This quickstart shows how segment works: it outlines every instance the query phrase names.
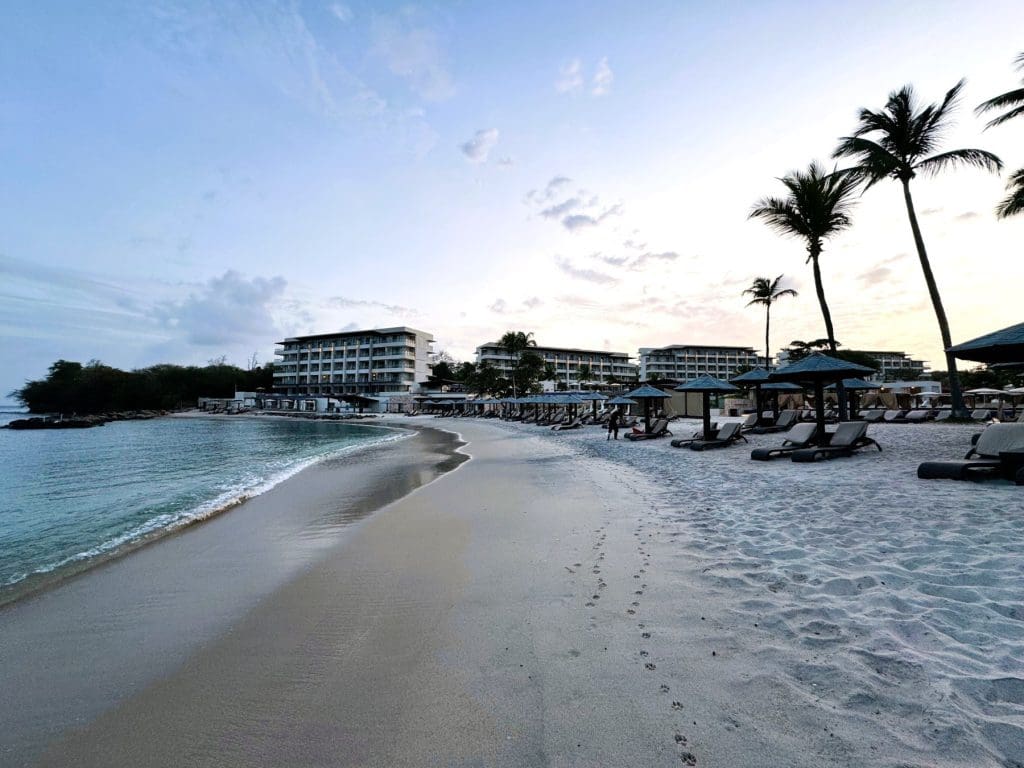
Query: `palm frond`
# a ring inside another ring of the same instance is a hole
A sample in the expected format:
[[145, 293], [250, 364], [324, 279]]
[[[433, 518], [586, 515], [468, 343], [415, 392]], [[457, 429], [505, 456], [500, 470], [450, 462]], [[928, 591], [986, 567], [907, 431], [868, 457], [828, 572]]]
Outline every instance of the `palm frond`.
[[1021, 52], [1014, 60], [1015, 66], [1019, 69], [1024, 70], [1024, 52]]
[[847, 176], [856, 176], [865, 185], [865, 189], [869, 188], [879, 181], [887, 177], [897, 175], [903, 167], [901, 159], [877, 142], [858, 136], [840, 137], [839, 143], [832, 155], [833, 158], [851, 158], [857, 163], [854, 167], [835, 172]]
[[1014, 172], [1011, 176], [1007, 184], [1007, 188], [1010, 193], [996, 208], [996, 213], [998, 218], [1005, 218], [1024, 213], [1024, 167]]
[[971, 166], [995, 172], [1001, 171], [1003, 164], [1001, 159], [993, 153], [979, 149], [968, 148], [953, 150], [928, 157], [915, 165], [915, 170], [933, 176], [947, 168], [963, 165]]
[[994, 109], [1009, 109], [1009, 111], [989, 121], [986, 125], [986, 129], [997, 126], [1024, 113], [1024, 87], [997, 96], [979, 105], [974, 111], [979, 115]]

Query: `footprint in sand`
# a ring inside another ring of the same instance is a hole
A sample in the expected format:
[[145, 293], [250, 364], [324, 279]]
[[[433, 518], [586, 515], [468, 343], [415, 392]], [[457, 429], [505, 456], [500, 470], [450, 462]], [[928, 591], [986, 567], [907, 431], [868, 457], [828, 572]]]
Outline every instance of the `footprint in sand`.
[[651, 633], [649, 632], [642, 632], [641, 637], [645, 639], [649, 639], [651, 637]]
[[673, 701], [671, 705], [672, 709], [678, 711], [682, 710], [683, 706], [681, 702], [677, 701]]
[[666, 684], [662, 684], [660, 687], [660, 692], [663, 693], [667, 693], [670, 691], [670, 687]]
[[674, 739], [677, 744], [686, 745], [687, 743], [687, 739], [683, 734], [675, 733]]
[[638, 590], [633, 593], [636, 595], [643, 595], [643, 590]]
[[645, 669], [652, 671], [656, 669], [656, 665], [654, 663], [648, 662], [646, 663], [645, 664]]
[[587, 601], [589, 602], [585, 603], [585, 607], [595, 607], [596, 603]]
[[640, 603], [637, 601], [635, 601], [630, 604], [634, 607], [639, 607]]
[[690, 752], [684, 752], [680, 755], [680, 759], [683, 765], [691, 766], [695, 766], [697, 763], [697, 757]]
[[645, 658], [649, 656], [649, 652], [645, 650], [641, 650], [639, 653], [640, 656]]
[[630, 615], [635, 615], [636, 611], [632, 609], [628, 609], [627, 608], [626, 613]]

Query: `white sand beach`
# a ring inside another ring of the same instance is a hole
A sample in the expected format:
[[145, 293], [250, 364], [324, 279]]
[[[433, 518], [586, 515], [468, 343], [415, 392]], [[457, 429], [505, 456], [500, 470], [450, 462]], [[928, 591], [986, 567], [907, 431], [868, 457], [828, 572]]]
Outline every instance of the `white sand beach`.
[[[1013, 485], [917, 481], [913, 471], [921, 459], [958, 457], [966, 450], [972, 427], [881, 425], [870, 429], [886, 450], [815, 465], [751, 462], [745, 445], [703, 454], [670, 448], [667, 441], [609, 443], [597, 427], [558, 434], [539, 427], [466, 419], [419, 419], [417, 425], [459, 431], [472, 460], [357, 522], [314, 561], [164, 671], [48, 739], [40, 765], [642, 766], [1014, 766], [1024, 757], [1024, 502]], [[18, 609], [0, 613], [0, 629], [19, 631], [25, 627]], [[301, 474], [279, 486], [278, 512], [288, 513], [287, 488], [301, 482]], [[26, 666], [48, 658], [46, 649], [23, 645]], [[242, 525], [244, 505], [218, 519], [221, 526]], [[777, 434], [751, 438], [754, 446], [776, 444]], [[200, 544], [210, 525], [188, 533]], [[102, 570], [75, 583], [97, 584]], [[697, 425], [672, 422], [677, 435]]]

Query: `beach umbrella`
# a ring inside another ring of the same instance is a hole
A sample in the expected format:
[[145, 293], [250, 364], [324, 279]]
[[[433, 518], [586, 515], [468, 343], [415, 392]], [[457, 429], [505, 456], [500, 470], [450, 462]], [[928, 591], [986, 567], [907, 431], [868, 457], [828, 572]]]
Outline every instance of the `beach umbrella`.
[[581, 392], [576, 395], [584, 401], [590, 401], [592, 404], [592, 413], [595, 418], [597, 414], [598, 402], [607, 400], [608, 398], [603, 394], [596, 392]]
[[653, 400], [660, 400], [669, 399], [671, 395], [648, 384], [644, 384], [625, 395], [625, 397], [641, 401], [643, 405], [644, 412], [645, 432], [650, 432], [650, 405]]
[[702, 394], [703, 428], [703, 438], [707, 440], [712, 439], [710, 416], [710, 394], [739, 392], [739, 388], [724, 380], [705, 375], [675, 387], [675, 391], [688, 392], [697, 392]]
[[963, 343], [949, 347], [946, 351], [957, 358], [990, 364], [1024, 363], [1024, 322], [979, 337]]
[[[842, 380], [842, 385], [849, 397], [849, 407], [851, 419], [856, 418], [859, 410], [858, 393], [863, 391], [876, 390], [880, 388], [879, 384], [870, 382], [860, 378], [847, 378]], [[837, 388], [837, 384], [833, 384], [826, 388], [832, 390]]]
[[815, 393], [815, 406], [818, 435], [825, 435], [824, 387], [826, 382], [837, 383], [848, 377], [875, 372], [871, 368], [816, 352], [811, 354], [797, 362], [771, 372], [770, 376], [773, 381], [804, 382], [813, 385]]
[[762, 399], [762, 394], [763, 386], [769, 382], [769, 372], [764, 368], [755, 368], [751, 370], [731, 378], [730, 381], [735, 384], [741, 384], [746, 388], [753, 387], [755, 390], [755, 404], [758, 416], [758, 420], [760, 421], [763, 408]]

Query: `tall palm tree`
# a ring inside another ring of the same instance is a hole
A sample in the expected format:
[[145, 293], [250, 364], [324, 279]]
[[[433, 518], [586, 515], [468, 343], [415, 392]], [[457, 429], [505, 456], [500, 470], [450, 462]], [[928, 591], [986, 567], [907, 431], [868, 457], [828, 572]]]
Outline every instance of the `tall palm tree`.
[[[1007, 92], [986, 101], [976, 107], [975, 112], [980, 115], [993, 110], [1007, 110], [987, 123], [986, 129], [997, 126], [1012, 119], [1024, 116], [1024, 86]], [[996, 211], [998, 218], [1004, 218], [1024, 212], [1024, 167], [1012, 173], [1006, 187], [1010, 194], [997, 207]], [[1015, 60], [1016, 67], [1024, 72], [1024, 53], [1020, 53]]]
[[[1003, 163], [996, 155], [981, 149], [959, 149], [935, 153], [966, 81], [962, 80], [948, 91], [940, 103], [921, 106], [911, 85], [906, 85], [891, 94], [884, 108], [877, 112], [862, 108], [859, 113], [859, 123], [852, 136], [842, 137], [833, 157], [852, 157], [858, 164], [849, 171], [864, 182], [866, 189], [886, 178], [893, 178], [901, 183], [911, 228], [927, 286], [938, 322], [944, 350], [952, 345], [949, 325], [927, 254], [910, 191], [910, 181], [919, 174], [934, 175], [947, 168], [966, 165], [999, 172]], [[946, 353], [953, 413], [957, 415], [966, 415], [954, 356]]]
[[747, 306], [756, 304], [765, 306], [766, 316], [765, 342], [766, 348], [766, 370], [770, 371], [771, 366], [770, 341], [770, 311], [772, 303], [782, 297], [789, 296], [797, 297], [798, 293], [793, 289], [781, 289], [780, 286], [783, 274], [773, 280], [765, 277], [756, 277], [750, 288], [743, 291], [743, 295], [751, 295], [752, 297]]
[[537, 346], [532, 332], [524, 333], [522, 332], [508, 331], [500, 339], [499, 344], [509, 355], [513, 360], [511, 375], [511, 380], [513, 392], [513, 397], [517, 397], [516, 392], [515, 370], [518, 365], [521, 354], [530, 348]]
[[857, 179], [843, 174], [827, 173], [817, 161], [811, 163], [806, 171], [792, 171], [780, 180], [789, 192], [786, 197], [769, 197], [759, 200], [752, 209], [748, 217], [761, 219], [772, 229], [782, 235], [800, 237], [805, 241], [808, 259], [812, 263], [816, 292], [825, 325], [830, 350], [835, 353], [837, 349], [831, 315], [825, 296], [819, 261], [826, 240], [851, 226], [850, 212], [853, 206], [853, 199], [858, 183]]

